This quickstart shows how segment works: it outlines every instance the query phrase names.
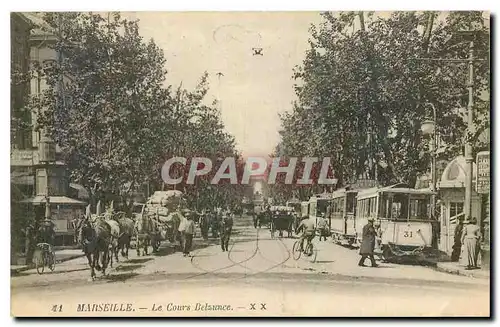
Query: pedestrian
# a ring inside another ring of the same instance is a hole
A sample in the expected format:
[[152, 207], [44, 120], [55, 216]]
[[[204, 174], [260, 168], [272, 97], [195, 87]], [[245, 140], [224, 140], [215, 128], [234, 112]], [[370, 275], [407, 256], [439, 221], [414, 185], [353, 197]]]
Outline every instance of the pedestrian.
[[205, 241], [208, 240], [208, 236], [209, 220], [210, 211], [208, 208], [206, 211], [204, 210], [200, 218], [200, 229], [202, 236]]
[[222, 251], [228, 251], [228, 245], [233, 225], [233, 219], [232, 215], [228, 214], [224, 214], [222, 218], [221, 225], [221, 234], [220, 232], [221, 245]]
[[481, 237], [480, 228], [476, 224], [477, 220], [475, 217], [471, 219], [467, 219], [464, 223], [465, 225], [463, 229], [462, 239], [463, 248], [462, 261], [466, 266], [466, 270], [473, 269], [478, 269], [478, 259], [480, 247], [479, 246], [479, 241]]
[[185, 236], [185, 231], [187, 224], [187, 220], [185, 216], [179, 214], [180, 218], [179, 226], [178, 227], [178, 231], [180, 247], [183, 252], [184, 256], [185, 256], [184, 252]]
[[457, 226], [455, 227], [454, 238], [454, 243], [452, 248], [451, 261], [454, 262], [458, 262], [460, 257], [462, 245], [462, 237], [464, 224], [463, 221], [463, 216], [459, 216]]
[[25, 251], [26, 261], [30, 263], [32, 262], [33, 255], [35, 248], [36, 239], [35, 226], [34, 224], [31, 220], [26, 227], [25, 238]]
[[324, 217], [320, 216], [319, 218], [318, 216], [317, 228], [320, 234], [319, 240], [321, 241], [322, 239], [323, 237], [325, 241], [327, 240], [327, 236], [329, 236], [328, 223], [326, 219]]
[[360, 251], [361, 258], [358, 264], [360, 266], [365, 266], [364, 263], [367, 257], [370, 259], [372, 268], [378, 266], [375, 261], [374, 256], [374, 250], [376, 238], [377, 233], [373, 225], [374, 219], [372, 218], [368, 218], [368, 222], [363, 228], [362, 237], [362, 241]]
[[185, 226], [184, 233], [183, 255], [185, 256], [189, 256], [191, 250], [193, 238], [194, 237], [195, 227], [194, 222], [190, 213], [187, 213], [186, 216]]

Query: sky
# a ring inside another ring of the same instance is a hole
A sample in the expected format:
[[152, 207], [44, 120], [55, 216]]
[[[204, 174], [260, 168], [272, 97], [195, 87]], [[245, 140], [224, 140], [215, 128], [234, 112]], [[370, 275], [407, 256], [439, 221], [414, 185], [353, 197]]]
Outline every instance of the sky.
[[[140, 20], [139, 25], [141, 35], [148, 39], [152, 38], [164, 51], [168, 73], [166, 83], [177, 86], [180, 82], [188, 90], [194, 88], [205, 71], [209, 72], [210, 91], [207, 97], [208, 103], [218, 98], [223, 121], [227, 131], [235, 137], [238, 149], [245, 156], [268, 156], [279, 141], [280, 120], [278, 114], [290, 110], [292, 102], [295, 98], [292, 75], [294, 66], [301, 64], [308, 48], [309, 28], [312, 23], [316, 24], [320, 22], [321, 18], [318, 12], [179, 12], [129, 12], [121, 14], [128, 18]], [[262, 48], [263, 56], [253, 55], [252, 48]]]

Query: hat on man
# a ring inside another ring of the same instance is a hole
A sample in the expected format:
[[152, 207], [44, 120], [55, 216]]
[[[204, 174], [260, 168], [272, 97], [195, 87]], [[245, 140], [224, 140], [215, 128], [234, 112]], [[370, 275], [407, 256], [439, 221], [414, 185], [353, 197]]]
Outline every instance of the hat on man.
[[373, 222], [374, 220], [374, 218], [372, 217], [370, 217], [366, 220], [371, 221]]

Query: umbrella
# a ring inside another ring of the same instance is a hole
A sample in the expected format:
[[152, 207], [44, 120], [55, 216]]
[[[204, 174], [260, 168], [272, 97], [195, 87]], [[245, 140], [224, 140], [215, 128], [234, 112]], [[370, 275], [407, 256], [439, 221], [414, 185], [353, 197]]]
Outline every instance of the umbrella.
[[99, 200], [96, 207], [96, 215], [99, 216], [101, 215], [103, 210], [102, 209], [102, 205], [100, 200]]
[[50, 220], [51, 218], [50, 202], [49, 197], [46, 197], [45, 212], [45, 219]]
[[89, 204], [86, 208], [85, 216], [88, 220], [91, 216], [91, 205]]

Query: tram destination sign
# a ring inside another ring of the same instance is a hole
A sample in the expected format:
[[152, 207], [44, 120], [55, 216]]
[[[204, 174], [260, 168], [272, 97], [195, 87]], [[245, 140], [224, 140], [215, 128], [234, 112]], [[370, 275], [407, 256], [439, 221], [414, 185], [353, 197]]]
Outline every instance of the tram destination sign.
[[490, 189], [490, 152], [488, 151], [478, 152], [476, 159], [476, 165], [477, 169], [476, 174], [476, 192], [481, 194], [485, 194], [489, 193]]

